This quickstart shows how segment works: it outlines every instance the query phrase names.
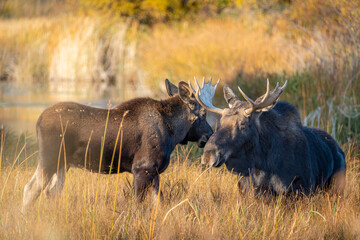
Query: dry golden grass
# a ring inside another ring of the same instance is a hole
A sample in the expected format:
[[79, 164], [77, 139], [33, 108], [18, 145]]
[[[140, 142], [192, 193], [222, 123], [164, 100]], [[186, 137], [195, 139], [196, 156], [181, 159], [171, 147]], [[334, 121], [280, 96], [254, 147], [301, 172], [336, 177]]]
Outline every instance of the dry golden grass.
[[293, 43], [284, 37], [283, 33], [275, 30], [269, 35], [270, 30], [267, 22], [273, 21], [272, 17], [266, 16], [250, 14], [236, 18], [210, 19], [203, 22], [195, 24], [188, 22], [183, 22], [169, 26], [167, 25], [157, 25], [139, 46], [141, 57], [140, 62], [147, 75], [147, 79], [153, 79], [153, 85], [158, 86], [159, 80], [165, 77], [169, 77], [177, 80], [192, 79], [193, 76], [209, 76], [220, 77], [227, 82], [229, 82], [236, 78], [239, 73], [256, 74], [261, 72], [272, 73], [281, 73], [284, 71], [291, 73], [304, 68], [303, 59], [297, 59], [298, 50], [293, 47]]
[[[169, 168], [160, 176], [164, 200], [159, 206], [149, 198], [142, 204], [135, 204], [132, 199], [132, 175], [126, 173], [110, 176], [86, 172], [80, 169], [72, 169], [67, 173], [64, 191], [57, 199], [47, 199], [43, 194], [25, 216], [20, 212], [24, 187], [35, 171], [35, 167], [25, 162], [18, 167], [18, 162], [27, 148], [15, 143], [8, 149], [1, 139], [0, 155], [0, 239], [135, 239], [314, 239], [360, 239], [360, 148], [356, 142], [359, 127], [358, 60], [358, 37], [353, 46], [339, 40], [329, 38], [324, 32], [304, 29], [308, 33], [298, 37], [286, 37], [290, 22], [277, 16], [244, 12], [240, 16], [210, 19], [195, 23], [187, 21], [165, 25], [159, 24], [150, 29], [127, 25], [123, 20], [112, 20], [86, 16], [71, 15], [66, 17], [0, 20], [0, 77], [5, 76], [9, 82], [16, 82], [21, 85], [29, 86], [40, 81], [50, 90], [73, 92], [72, 100], [82, 92], [89, 94], [92, 87], [100, 97], [101, 82], [113, 79], [117, 88], [115, 97], [121, 99], [146, 95], [144, 89], [151, 89], [154, 97], [163, 87], [163, 81], [166, 76], [175, 82], [190, 79], [194, 76], [206, 76], [221, 77], [223, 83], [239, 80], [251, 82], [248, 87], [260, 89], [251, 75], [281, 74], [284, 70], [293, 78], [284, 97], [298, 106], [304, 118], [311, 112], [319, 113], [318, 120], [320, 125], [343, 142], [352, 140], [356, 143], [343, 145], [348, 168], [346, 194], [339, 198], [328, 192], [320, 192], [311, 197], [302, 197], [296, 200], [283, 197], [271, 200], [255, 197], [252, 193], [240, 194], [237, 189], [237, 177], [224, 169], [210, 169], [203, 173], [199, 161], [199, 154], [192, 152], [188, 161], [189, 148], [179, 148], [180, 158], [174, 153]], [[11, 110], [0, 109], [0, 120], [10, 118]], [[354, 34], [359, 25], [351, 21], [355, 27]], [[0, 99], [7, 101], [6, 96], [0, 95]], [[339, 134], [343, 127], [347, 134]], [[26, 157], [35, 153], [28, 150]]]
[[[102, 87], [115, 79], [114, 84], [119, 86], [133, 74], [134, 70], [135, 41], [130, 40], [126, 33], [131, 32], [132, 27], [123, 20], [112, 21], [111, 19], [104, 20], [98, 17], [88, 17], [81, 15], [63, 17], [22, 19], [0, 20], [0, 77], [12, 83], [16, 83], [20, 86], [29, 88], [34, 87], [44, 87], [51, 93], [62, 92], [80, 95], [91, 96], [94, 91], [101, 96], [103, 91]], [[125, 94], [125, 89], [119, 94]]]
[[[237, 177], [229, 172], [225, 168], [202, 171], [197, 154], [193, 154], [187, 159], [189, 148], [179, 147], [179, 159], [175, 150], [170, 166], [161, 176], [161, 188], [164, 194], [164, 201], [157, 206], [149, 196], [143, 204], [133, 202], [131, 186], [132, 175], [127, 173], [112, 176], [86, 172], [80, 169], [70, 169], [66, 175], [66, 183], [61, 196], [54, 199], [48, 199], [42, 194], [31, 209], [25, 214], [20, 213], [23, 189], [34, 171], [35, 167], [3, 167], [0, 173], [1, 194], [0, 199], [0, 239], [150, 239], [348, 239], [358, 239], [360, 235], [360, 205], [359, 150], [357, 145], [344, 145], [348, 169], [347, 174], [347, 185], [344, 197], [336, 197], [330, 192], [320, 192], [311, 197], [301, 197], [297, 200], [280, 196], [275, 199], [263, 199], [255, 196], [251, 193], [239, 193], [237, 187]], [[120, 181], [117, 187], [117, 177]]]
[[[72, 15], [65, 17], [0, 20], [0, 75], [6, 74], [8, 80], [22, 84], [43, 83], [52, 92], [88, 93], [93, 86], [97, 95], [100, 87], [100, 81], [113, 82], [124, 96], [119, 97], [123, 99], [144, 94], [144, 88], [157, 91], [163, 88], [163, 80], [167, 77], [176, 81], [189, 79], [194, 76], [209, 76], [220, 77], [227, 82], [232, 81], [240, 74], [276, 73], [280, 74], [284, 71], [291, 73], [303, 70], [309, 57], [308, 51], [285, 37], [285, 33], [276, 28], [272, 29], [269, 27], [276, 22], [274, 16], [249, 13], [240, 16], [210, 19], [194, 24], [188, 21], [166, 25], [160, 24], [144, 31], [136, 24], [130, 25], [123, 20], [79, 15]], [[137, 94], [134, 90], [141, 90]]]

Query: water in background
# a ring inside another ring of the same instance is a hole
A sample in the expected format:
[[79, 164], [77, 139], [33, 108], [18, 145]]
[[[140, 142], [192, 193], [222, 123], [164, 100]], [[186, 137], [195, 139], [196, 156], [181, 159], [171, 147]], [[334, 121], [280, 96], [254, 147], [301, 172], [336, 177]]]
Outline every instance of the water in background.
[[[20, 133], [24, 132], [35, 133], [35, 127], [38, 117], [45, 108], [55, 103], [62, 101], [72, 101], [96, 107], [103, 107], [107, 108], [109, 103], [109, 97], [100, 95], [91, 94], [92, 96], [83, 92], [67, 92], [63, 91], [51, 92], [43, 89], [41, 90], [33, 88], [25, 88], [17, 86], [4, 82], [6, 83], [0, 83], [0, 127], [4, 126], [8, 130]], [[120, 101], [118, 97], [117, 102], [111, 101], [111, 106], [117, 105]]]

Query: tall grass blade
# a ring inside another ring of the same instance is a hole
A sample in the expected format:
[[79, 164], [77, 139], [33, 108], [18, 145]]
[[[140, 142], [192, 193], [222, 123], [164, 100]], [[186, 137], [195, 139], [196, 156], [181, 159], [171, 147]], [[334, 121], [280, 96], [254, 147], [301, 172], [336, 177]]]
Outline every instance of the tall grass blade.
[[1, 137], [0, 142], [1, 140], [0, 149], [0, 177], [2, 172], [2, 170], [1, 172], [2, 168], [3, 154], [4, 146], [5, 142], [4, 141], [5, 139], [4, 128], [2, 124], [0, 131], [1, 129]]
[[151, 213], [150, 227], [149, 234], [149, 238], [150, 240], [154, 238], [154, 234], [156, 221], [158, 209], [160, 201], [161, 193], [161, 182], [159, 178], [159, 188], [157, 197], [156, 206], [152, 214]]
[[109, 117], [110, 111], [110, 103], [109, 106], [106, 121], [105, 125], [104, 134], [102, 138], [102, 144], [99, 163], [99, 168], [97, 177], [96, 190], [95, 199], [92, 216], [92, 225], [91, 230], [93, 234], [93, 238], [95, 239], [95, 233], [96, 235], [95, 228], [95, 219], [96, 211], [98, 196], [99, 188], [100, 176], [102, 164], [103, 156], [104, 152], [106, 135], [108, 124]]
[[21, 149], [20, 151], [14, 160], [12, 165], [6, 178], [3, 186], [0, 198], [0, 201], [2, 201], [5, 190], [7, 186], [7, 183], [9, 179], [13, 169], [14, 169], [14, 167], [21, 154], [25, 147], [25, 144]]
[[[86, 218], [85, 214], [87, 209], [88, 209], [87, 204], [87, 187], [88, 186], [84, 185], [83, 196], [82, 214], [83, 222], [83, 237], [85, 240], [86, 236]], [[88, 182], [87, 181], [86, 173], [87, 159], [88, 155], [89, 147], [93, 133], [93, 130], [91, 130], [91, 131], [87, 145], [85, 153], [84, 168], [84, 183]]]
[[130, 204], [127, 217], [126, 222], [125, 230], [125, 234], [124, 239], [127, 239], [128, 237], [128, 232], [130, 217], [132, 207], [133, 199], [133, 192], [132, 190], [130, 200]]
[[[107, 180], [106, 188], [105, 193], [105, 202], [106, 200], [108, 189], [109, 182], [110, 178], [111, 173], [112, 175], [112, 170], [115, 156], [118, 142], [121, 130], [122, 130], [123, 121], [125, 116], [126, 116], [129, 111], [125, 111], [127, 112], [124, 112], [122, 119], [119, 125], [118, 131], [116, 139], [112, 156], [109, 172]], [[122, 146], [123, 145], [120, 145], [120, 149]], [[121, 158], [121, 156], [118, 157]], [[120, 163], [119, 161], [118, 163]]]
[[[120, 138], [120, 143], [118, 161], [117, 172], [117, 176], [115, 190], [114, 202], [113, 206], [112, 221], [111, 230], [109, 231], [113, 232], [115, 215], [116, 204], [117, 196], [119, 181], [119, 177], [121, 161], [122, 146], [123, 140], [123, 130], [122, 132], [123, 125], [123, 121], [125, 117], [128, 113], [128, 111], [127, 111], [125, 112], [124, 112], [120, 125], [117, 137], [117, 139], [118, 141], [119, 134], [121, 135]], [[115, 146], [117, 145], [117, 140], [116, 142]], [[114, 153], [113, 156], [114, 158]]]

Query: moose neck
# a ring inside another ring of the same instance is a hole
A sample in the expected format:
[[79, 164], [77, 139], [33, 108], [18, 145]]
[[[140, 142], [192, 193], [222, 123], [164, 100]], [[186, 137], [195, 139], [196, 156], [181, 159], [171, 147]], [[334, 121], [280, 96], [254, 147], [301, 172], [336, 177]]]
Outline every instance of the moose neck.
[[172, 136], [172, 147], [174, 147], [179, 143], [184, 140], [188, 132], [191, 127], [191, 123], [189, 119], [190, 110], [186, 104], [182, 101], [178, 95], [169, 98], [161, 101], [161, 113], [164, 118], [164, 121], [169, 131]]

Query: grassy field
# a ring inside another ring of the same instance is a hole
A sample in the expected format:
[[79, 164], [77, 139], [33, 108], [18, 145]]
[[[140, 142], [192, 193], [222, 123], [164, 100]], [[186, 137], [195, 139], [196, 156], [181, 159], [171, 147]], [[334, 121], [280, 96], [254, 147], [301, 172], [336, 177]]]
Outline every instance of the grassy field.
[[[236, 1], [252, 3], [247, 7], [225, 9], [220, 14], [205, 16], [202, 11], [195, 17], [184, 17], [171, 22], [161, 21], [147, 25], [130, 17], [122, 17], [90, 11], [83, 11], [66, 1], [0, 1], [0, 239], [275, 239], [360, 239], [360, 40], [360, 6], [357, 1], [333, 0], [284, 1]], [[149, 197], [143, 204], [134, 203], [132, 195], [132, 175], [127, 173], [109, 176], [86, 172], [80, 169], [71, 169], [67, 172], [65, 185], [62, 195], [55, 199], [47, 199], [43, 194], [27, 214], [20, 213], [24, 186], [34, 173], [37, 160], [36, 138], [33, 133], [36, 119], [44, 106], [60, 100], [72, 100], [89, 103], [95, 99], [122, 101], [138, 96], [165, 97], [164, 79], [168, 78], [175, 83], [192, 79], [192, 76], [222, 78], [214, 104], [225, 108], [221, 88], [227, 82], [235, 91], [238, 85], [253, 99], [265, 92], [266, 77], [270, 79], [271, 87], [288, 79], [289, 83], [281, 98], [297, 106], [305, 125], [319, 127], [329, 132], [339, 143], [346, 154], [347, 170], [347, 185], [344, 196], [339, 197], [329, 192], [319, 192], [311, 196], [302, 196], [296, 199], [280, 196], [274, 199], [258, 198], [252, 193], [238, 193], [236, 176], [224, 168], [203, 170], [199, 163], [202, 151], [194, 145], [178, 146], [172, 155], [170, 167], [161, 175], [161, 188], [164, 194], [164, 202], [154, 204]], [[15, 122], [23, 117], [33, 128], [28, 132], [19, 132], [20, 126], [10, 129], [4, 122]], [[22, 108], [29, 102], [38, 108]], [[158, 18], [164, 19], [165, 13]]]
[[[86, 172], [80, 169], [70, 169], [66, 175], [66, 183], [60, 198], [49, 199], [41, 195], [34, 207], [25, 214], [20, 213], [23, 188], [35, 170], [34, 166], [29, 166], [24, 162], [19, 166], [3, 166], [0, 172], [0, 203], [1, 207], [0, 218], [0, 239], [139, 239], [358, 239], [360, 235], [360, 200], [359, 151], [354, 144], [347, 144], [342, 146], [346, 153], [347, 173], [347, 185], [344, 196], [339, 197], [329, 192], [318, 192], [313, 197], [301, 196], [295, 200], [282, 196], [272, 199], [264, 199], [257, 197], [252, 193], [239, 193], [237, 186], [237, 177], [224, 168], [203, 170], [200, 165], [199, 152], [191, 151], [191, 147], [178, 147], [174, 152], [170, 166], [161, 176], [161, 189], [164, 195], [164, 202], [154, 203], [149, 196], [142, 205], [133, 201], [132, 188], [132, 175], [126, 173], [112, 176]], [[22, 161], [33, 161], [35, 157], [28, 151], [28, 157]], [[18, 153], [25, 150], [19, 145]], [[18, 154], [13, 161], [17, 161]]]

